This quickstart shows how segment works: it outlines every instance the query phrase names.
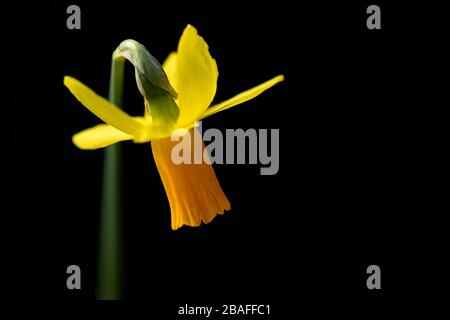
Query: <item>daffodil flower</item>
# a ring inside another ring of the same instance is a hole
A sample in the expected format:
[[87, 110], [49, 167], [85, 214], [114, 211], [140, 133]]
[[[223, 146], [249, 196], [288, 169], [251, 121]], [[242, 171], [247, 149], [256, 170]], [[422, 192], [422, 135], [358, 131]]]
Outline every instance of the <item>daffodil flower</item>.
[[230, 210], [230, 204], [217, 179], [213, 167], [209, 164], [173, 164], [170, 154], [175, 143], [171, 139], [172, 134], [176, 129], [195, 130], [195, 122], [254, 98], [276, 84], [284, 80], [284, 76], [280, 75], [253, 88], [243, 92], [223, 102], [210, 106], [217, 90], [218, 69], [215, 60], [211, 57], [207, 44], [194, 27], [187, 25], [180, 39], [177, 52], [171, 53], [164, 62], [163, 68], [174, 91], [175, 100], [180, 112], [173, 126], [164, 125], [152, 115], [152, 102], [144, 99], [146, 113], [141, 117], [132, 117], [76, 79], [68, 76], [64, 77], [64, 84], [81, 103], [106, 123], [81, 131], [73, 136], [73, 142], [79, 149], [96, 149], [105, 147], [120, 141], [131, 140], [137, 143], [151, 142], [153, 156], [164, 186], [170, 204], [172, 229], [176, 230], [183, 225], [198, 226], [202, 223], [208, 223], [218, 214], [223, 214], [225, 210]]

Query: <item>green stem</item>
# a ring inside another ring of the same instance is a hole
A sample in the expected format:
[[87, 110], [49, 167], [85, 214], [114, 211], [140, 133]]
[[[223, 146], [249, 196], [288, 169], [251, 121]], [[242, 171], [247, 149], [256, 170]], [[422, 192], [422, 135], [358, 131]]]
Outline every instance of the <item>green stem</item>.
[[[106, 148], [104, 154], [104, 161], [100, 228], [97, 297], [98, 299], [107, 300], [113, 300], [120, 299], [122, 290], [121, 277], [122, 266], [121, 207], [121, 182], [122, 174], [121, 156], [122, 155], [120, 142]], [[119, 108], [122, 104], [123, 85], [124, 65], [124, 58], [118, 56], [114, 53], [112, 59], [109, 92], [109, 100]]]

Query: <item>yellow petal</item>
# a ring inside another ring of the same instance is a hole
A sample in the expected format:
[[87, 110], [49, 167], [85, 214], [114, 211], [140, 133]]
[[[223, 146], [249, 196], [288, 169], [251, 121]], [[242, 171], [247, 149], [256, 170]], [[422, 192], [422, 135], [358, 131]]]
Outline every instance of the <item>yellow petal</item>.
[[88, 150], [103, 148], [112, 144], [116, 143], [120, 141], [129, 140], [133, 139], [133, 136], [125, 133], [107, 124], [101, 124], [82, 131], [76, 134], [72, 138], [73, 142], [78, 148]]
[[102, 148], [121, 141], [132, 140], [136, 143], [145, 143], [151, 141], [171, 137], [172, 132], [168, 131], [165, 127], [152, 123], [151, 117], [133, 117], [133, 119], [142, 125], [142, 129], [137, 133], [139, 134], [134, 136], [123, 132], [107, 124], [101, 124], [87, 129], [75, 134], [72, 138], [74, 144], [81, 149], [95, 149]]
[[232, 107], [245, 102], [254, 98], [266, 90], [270, 88], [280, 82], [284, 80], [284, 76], [280, 75], [273, 78], [251, 89], [245, 91], [223, 102], [208, 108], [200, 118], [201, 119], [205, 118], [214, 114]]
[[[198, 226], [202, 223], [209, 223], [213, 218], [219, 214], [223, 214], [225, 210], [230, 210], [230, 204], [221, 187], [218, 181], [212, 166], [204, 162], [200, 164], [174, 164], [171, 157], [173, 146], [179, 142], [172, 142], [170, 138], [152, 141], [151, 145], [154, 159], [162, 180], [169, 201], [171, 212], [171, 221], [172, 229], [175, 230], [179, 228], [183, 225], [194, 226]], [[194, 135], [193, 131], [198, 129], [193, 128], [189, 130], [191, 137], [198, 137], [201, 135]], [[205, 147], [202, 141], [199, 141], [202, 145], [202, 153]], [[195, 139], [192, 139], [192, 151], [195, 149], [193, 145]]]
[[114, 105], [104, 98], [98, 95], [92, 90], [76, 79], [65, 75], [64, 80], [64, 84], [79, 101], [88, 109], [103, 121], [123, 132], [132, 135], [138, 134], [142, 128], [141, 124], [126, 113]]
[[177, 123], [182, 126], [188, 125], [199, 117], [208, 107], [212, 101], [215, 95], [217, 86], [218, 71], [216, 63], [209, 53], [208, 46], [202, 37], [199, 36], [196, 29], [189, 24], [185, 29], [179, 41], [178, 50], [176, 54], [171, 54], [164, 65], [165, 70], [170, 82], [179, 95], [176, 101], [180, 109], [180, 115]]
[[171, 79], [175, 79], [175, 75], [176, 59], [177, 53], [175, 52], [171, 52], [162, 65], [165, 72], [168, 78], [171, 83], [172, 86], [173, 84], [171, 80]]

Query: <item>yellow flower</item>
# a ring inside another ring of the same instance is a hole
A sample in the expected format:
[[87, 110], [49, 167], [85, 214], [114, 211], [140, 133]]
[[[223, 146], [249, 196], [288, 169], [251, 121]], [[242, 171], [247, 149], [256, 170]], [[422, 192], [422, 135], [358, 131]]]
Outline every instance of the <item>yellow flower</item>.
[[[171, 159], [171, 151], [174, 144], [170, 137], [173, 132], [153, 121], [150, 112], [146, 112], [143, 117], [132, 117], [108, 101], [74, 78], [66, 76], [63, 83], [83, 105], [106, 123], [101, 124], [77, 133], [73, 137], [74, 144], [81, 149], [95, 149], [102, 148], [120, 141], [131, 140], [138, 143], [151, 142], [153, 155], [170, 203], [171, 213], [172, 229], [176, 230], [183, 225], [194, 226], [209, 222], [218, 214], [230, 209], [230, 204], [222, 190], [211, 165], [206, 163], [198, 164], [174, 164]], [[170, 54], [162, 66], [171, 84], [177, 93], [176, 103], [179, 108], [179, 116], [174, 129], [188, 129], [192, 133], [194, 129], [194, 122], [252, 99], [276, 84], [284, 80], [284, 76], [280, 75], [249, 90], [243, 92], [221, 103], [210, 106], [216, 92], [218, 73], [216, 62], [210, 55], [207, 44], [192, 26], [188, 25], [181, 36], [177, 51]], [[151, 109], [151, 102], [145, 101], [146, 109]]]

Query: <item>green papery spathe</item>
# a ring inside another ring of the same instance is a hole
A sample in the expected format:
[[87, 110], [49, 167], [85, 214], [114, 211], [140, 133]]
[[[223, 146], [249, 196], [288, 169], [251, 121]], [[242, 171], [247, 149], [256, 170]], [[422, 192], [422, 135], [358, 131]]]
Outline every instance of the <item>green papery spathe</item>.
[[149, 52], [143, 45], [133, 39], [128, 39], [121, 42], [112, 55], [116, 58], [122, 57], [134, 64], [136, 81], [138, 88], [145, 100], [146, 112], [151, 115], [153, 121], [170, 131], [175, 125], [179, 115], [179, 109], [174, 99], [178, 96], [175, 90], [171, 85], [161, 65]]

